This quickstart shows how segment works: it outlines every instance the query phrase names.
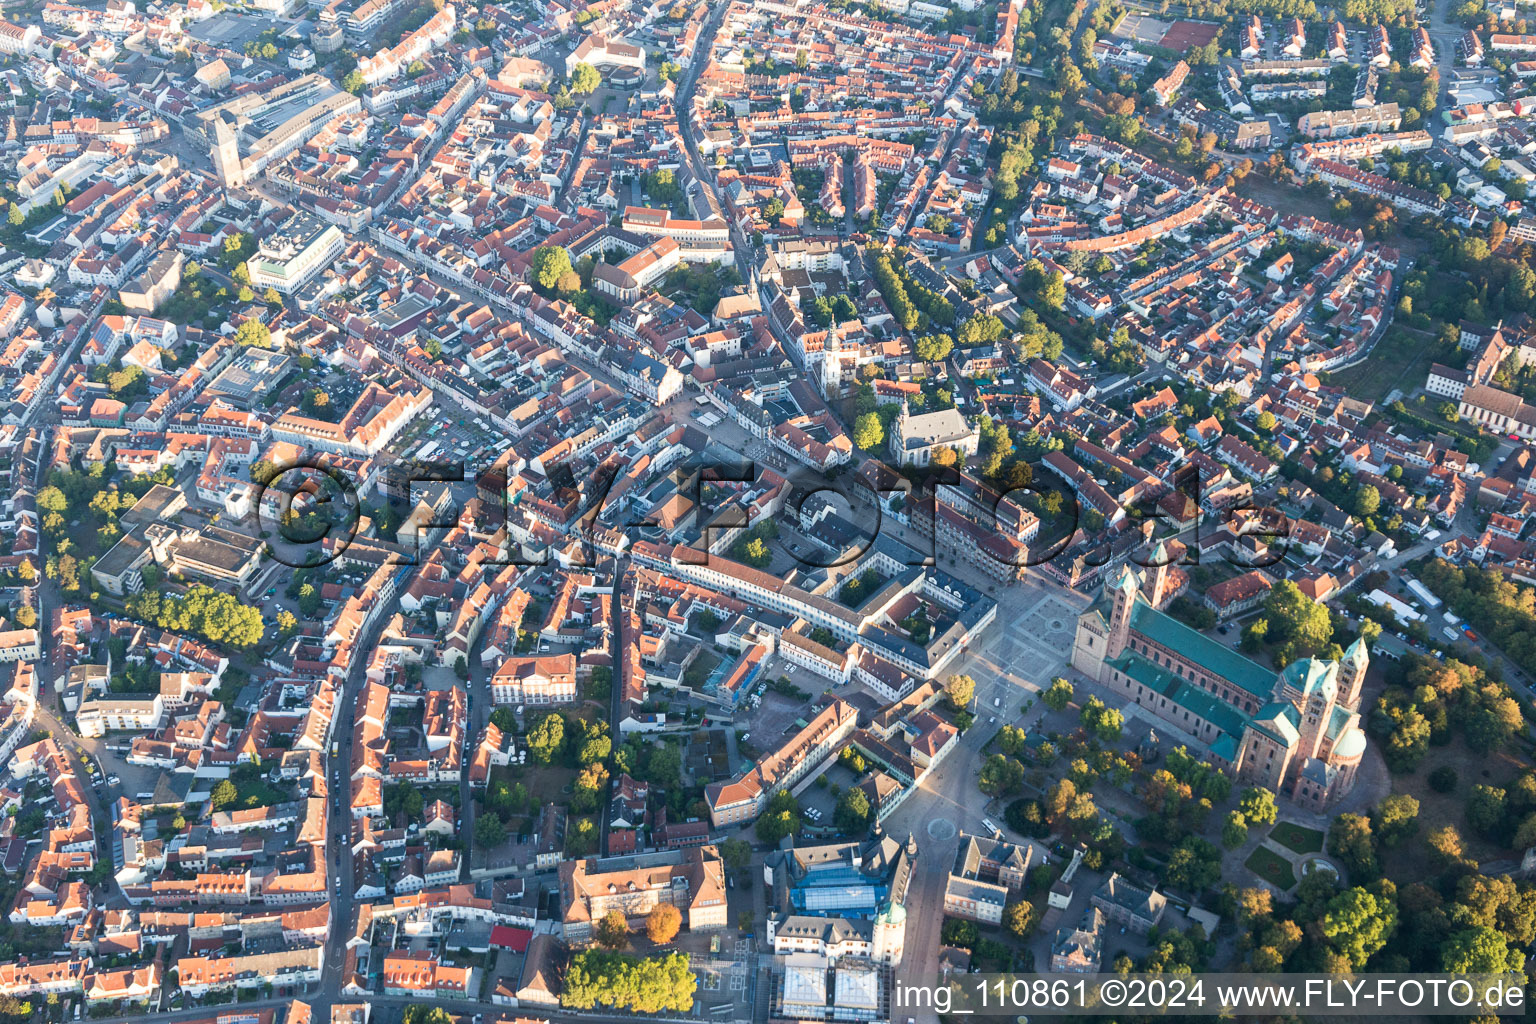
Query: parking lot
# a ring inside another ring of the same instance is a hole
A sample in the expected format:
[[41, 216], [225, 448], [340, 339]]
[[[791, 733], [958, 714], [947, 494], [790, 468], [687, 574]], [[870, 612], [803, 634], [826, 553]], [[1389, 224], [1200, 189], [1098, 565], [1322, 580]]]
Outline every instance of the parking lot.
[[241, 50], [246, 42], [255, 39], [271, 25], [264, 19], [253, 18], [226, 12], [199, 22], [194, 22], [187, 27], [188, 34], [200, 41], [237, 51]]
[[420, 417], [390, 447], [399, 457], [464, 466], [466, 479], [473, 480], [478, 473], [490, 467], [503, 452], [505, 437], [491, 421], [476, 419], [465, 413], [435, 405], [431, 416]]

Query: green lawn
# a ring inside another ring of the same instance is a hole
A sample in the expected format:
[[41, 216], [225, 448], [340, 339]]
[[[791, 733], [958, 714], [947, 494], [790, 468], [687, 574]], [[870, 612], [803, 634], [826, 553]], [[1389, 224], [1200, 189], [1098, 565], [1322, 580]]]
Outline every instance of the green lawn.
[[230, 779], [237, 791], [236, 799], [229, 809], [236, 810], [280, 804], [292, 800], [292, 794], [269, 784], [258, 767], [250, 764], [244, 764], [236, 767], [231, 773]]
[[710, 650], [705, 649], [700, 651], [698, 655], [684, 672], [683, 681], [685, 686], [696, 691], [703, 686], [722, 661], [721, 657]]
[[1324, 833], [1318, 830], [1307, 828], [1291, 822], [1280, 821], [1271, 832], [1269, 837], [1287, 848], [1301, 854], [1318, 853], [1323, 850], [1324, 840]]
[[1400, 389], [1405, 393], [1422, 384], [1429, 367], [1441, 354], [1432, 334], [1393, 327], [1364, 362], [1329, 375], [1329, 382], [1345, 388], [1352, 397], [1379, 402], [1394, 389]]
[[1291, 864], [1278, 854], [1261, 846], [1247, 860], [1245, 866], [1262, 878], [1283, 890], [1287, 890], [1295, 884], [1296, 879]]

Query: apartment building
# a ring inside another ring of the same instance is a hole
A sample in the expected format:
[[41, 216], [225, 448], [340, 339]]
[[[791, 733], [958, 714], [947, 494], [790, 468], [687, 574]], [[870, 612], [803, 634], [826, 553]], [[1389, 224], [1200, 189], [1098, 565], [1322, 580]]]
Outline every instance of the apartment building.
[[211, 992], [225, 992], [254, 989], [269, 985], [290, 987], [311, 984], [320, 980], [323, 968], [323, 948], [318, 946], [303, 948], [290, 948], [268, 953], [183, 957], [177, 961], [178, 985], [186, 995], [199, 998]]
[[744, 775], [729, 781], [712, 783], [706, 787], [706, 802], [710, 805], [711, 821], [717, 827], [748, 822], [759, 816], [773, 795], [782, 789], [791, 788], [835, 754], [840, 745], [857, 726], [857, 710], [846, 701], [836, 699], [812, 718], [808, 724], [777, 750], [768, 755]]
[[576, 675], [576, 658], [573, 653], [543, 656], [515, 656], [506, 659], [493, 674], [490, 681], [493, 702], [498, 705], [542, 705], [574, 702], [577, 696]]
[[615, 910], [631, 919], [643, 917], [660, 904], [677, 907], [690, 931], [716, 930], [726, 926], [726, 888], [723, 862], [715, 845], [706, 845], [654, 854], [603, 859], [563, 860], [558, 864], [562, 931], [568, 942], [584, 942], [590, 939], [595, 922]]
[[1091, 905], [1103, 912], [1111, 923], [1124, 926], [1136, 934], [1143, 935], [1160, 922], [1167, 905], [1167, 898], [1155, 890], [1147, 890], [1134, 885], [1117, 873], [1113, 873], [1091, 896]]
[[987, 837], [963, 834], [947, 880], [944, 903], [945, 913], [989, 924], [1000, 924], [1007, 902], [1018, 898], [1035, 855], [1034, 847], [1029, 844], [1014, 844]]
[[116, 695], [110, 698], [84, 701], [76, 713], [76, 728], [83, 737], [103, 737], [106, 733], [123, 731], [145, 733], [157, 731], [164, 723], [165, 711], [163, 698], [158, 693], [151, 696]]

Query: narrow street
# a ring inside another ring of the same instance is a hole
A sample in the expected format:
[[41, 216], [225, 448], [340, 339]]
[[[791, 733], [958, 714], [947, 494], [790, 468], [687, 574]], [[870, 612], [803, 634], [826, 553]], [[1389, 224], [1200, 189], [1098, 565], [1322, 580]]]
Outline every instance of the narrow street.
[[[358, 657], [349, 668], [332, 722], [331, 735], [336, 754], [327, 760], [327, 786], [329, 793], [327, 840], [328, 868], [326, 874], [331, 881], [331, 925], [323, 959], [325, 973], [319, 996], [315, 1003], [317, 1012], [329, 1018], [329, 1005], [340, 998], [347, 942], [352, 934], [356, 885], [353, 876], [350, 791], [350, 776], [352, 725], [356, 720], [356, 701], [366, 676], [366, 660]], [[379, 610], [357, 649], [366, 650], [376, 645], [383, 629], [398, 608], [397, 596], [386, 607]]]

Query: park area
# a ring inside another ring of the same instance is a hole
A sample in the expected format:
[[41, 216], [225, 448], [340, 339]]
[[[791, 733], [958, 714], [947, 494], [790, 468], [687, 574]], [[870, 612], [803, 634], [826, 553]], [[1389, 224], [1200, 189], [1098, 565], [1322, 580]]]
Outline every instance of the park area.
[[1376, 346], [1371, 358], [1328, 375], [1328, 383], [1345, 388], [1352, 397], [1379, 403], [1395, 390], [1410, 392], [1424, 381], [1431, 365], [1445, 353], [1432, 334], [1393, 326]]
[[1318, 853], [1322, 851], [1324, 842], [1324, 834], [1320, 831], [1289, 822], [1282, 821], [1277, 824], [1270, 833], [1270, 839], [1299, 854]]
[[1284, 858], [1268, 848], [1259, 846], [1248, 859], [1245, 866], [1260, 877], [1283, 891], [1292, 887], [1295, 883], [1295, 875], [1291, 864]]

